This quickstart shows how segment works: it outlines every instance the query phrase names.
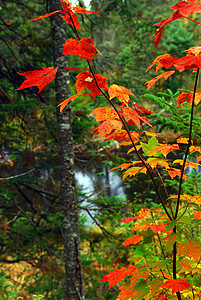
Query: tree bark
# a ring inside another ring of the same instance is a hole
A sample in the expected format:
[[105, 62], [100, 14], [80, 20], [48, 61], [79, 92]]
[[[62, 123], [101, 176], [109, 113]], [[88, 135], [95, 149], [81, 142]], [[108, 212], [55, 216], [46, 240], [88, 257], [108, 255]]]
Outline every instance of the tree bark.
[[[77, 201], [77, 197], [75, 191], [74, 162], [72, 135], [71, 110], [70, 104], [60, 113], [57, 107], [57, 111], [58, 137], [59, 145], [60, 169], [61, 183], [61, 198], [63, 209], [63, 226], [64, 248], [65, 267], [66, 277], [66, 300], [78, 300], [83, 299], [82, 294], [82, 285], [81, 266], [79, 244], [78, 214]], [[51, 17], [52, 45], [53, 49], [54, 65], [55, 67], [64, 68], [68, 67], [68, 57], [62, 54], [63, 48], [66, 38], [66, 23], [57, 13]], [[57, 105], [69, 97], [69, 74], [67, 70], [58, 72], [55, 81], [56, 105]], [[50, 12], [62, 9], [61, 4], [59, 0], [50, 0]]]

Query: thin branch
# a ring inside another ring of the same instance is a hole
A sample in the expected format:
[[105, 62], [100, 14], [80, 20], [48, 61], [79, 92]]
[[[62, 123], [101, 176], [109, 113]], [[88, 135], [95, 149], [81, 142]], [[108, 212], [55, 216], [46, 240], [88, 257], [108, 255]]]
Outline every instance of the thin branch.
[[189, 150], [191, 144], [191, 140], [193, 124], [193, 119], [194, 107], [195, 97], [197, 86], [199, 74], [199, 67], [197, 70], [195, 82], [194, 87], [193, 97], [191, 111], [190, 126], [189, 131], [188, 142], [187, 146], [183, 163], [182, 168], [179, 185], [178, 197], [177, 202], [175, 214], [175, 219], [176, 219], [178, 214], [180, 201], [181, 192], [182, 188], [183, 176], [185, 168], [185, 166]]
[[30, 173], [34, 171], [35, 170], [37, 169], [34, 168], [26, 172], [19, 174], [8, 177], [4, 177], [2, 178], [1, 176], [0, 181], [9, 180], [23, 176], [25, 176]]
[[[153, 183], [157, 194], [167, 215], [170, 220], [172, 220], [172, 218], [168, 211], [167, 210], [165, 203], [161, 196], [158, 188], [153, 176], [149, 167], [146, 163], [141, 155], [138, 151], [134, 142], [132, 138], [129, 130], [124, 120], [120, 114], [116, 107], [112, 102], [105, 92], [100, 88], [98, 83], [95, 77], [95, 75], [91, 66], [90, 62], [87, 60], [92, 75], [97, 87], [103, 96], [107, 99], [114, 109], [118, 115], [127, 133], [132, 144], [139, 159], [140, 159], [144, 166], [146, 168]], [[72, 22], [74, 28], [73, 29], [79, 41], [80, 39], [80, 38], [75, 26], [73, 19], [69, 13], [70, 18]]]

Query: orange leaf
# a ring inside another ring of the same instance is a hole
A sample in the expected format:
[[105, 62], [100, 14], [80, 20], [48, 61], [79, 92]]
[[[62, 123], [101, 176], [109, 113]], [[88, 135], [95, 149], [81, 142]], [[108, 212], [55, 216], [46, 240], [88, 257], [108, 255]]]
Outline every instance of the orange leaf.
[[134, 228], [130, 231], [133, 232], [138, 230], [141, 231], [147, 231], [149, 227], [149, 224], [142, 225], [138, 224], [135, 224]]
[[[164, 54], [162, 55], [161, 55], [155, 58], [151, 65], [147, 68], [146, 72], [154, 66], [152, 65], [156, 65], [154, 64], [158, 63], [158, 66], [156, 68], [156, 72], [161, 68], [164, 66], [166, 66], [166, 68], [168, 68], [172, 66], [172, 60], [173, 60], [172, 56], [169, 55], [171, 54]], [[168, 62], [168, 67], [167, 65]], [[171, 60], [171, 64], [170, 62]]]
[[140, 114], [142, 112], [146, 113], [144, 114], [149, 114], [149, 115], [154, 113], [152, 111], [148, 111], [144, 106], [141, 106], [136, 103], [134, 103], [134, 106], [139, 110], [137, 112]]
[[157, 29], [155, 34], [152, 36], [155, 36], [154, 40], [155, 46], [155, 50], [156, 50], [159, 43], [165, 26], [169, 23], [173, 21], [182, 17], [184, 17], [177, 11], [175, 12], [171, 15], [172, 16], [168, 18], [163, 20], [159, 23], [153, 24], [156, 26], [161, 26], [161, 27]]
[[124, 107], [121, 112], [121, 116], [123, 116], [126, 122], [128, 122], [131, 126], [136, 125], [140, 130], [140, 116], [138, 114], [133, 108], [129, 107]]
[[[116, 131], [110, 135], [105, 139], [105, 141], [113, 139], [117, 141], [118, 142], [126, 141], [130, 141], [130, 140], [129, 136], [126, 130], [119, 130], [121, 131]], [[131, 130], [130, 134], [134, 143], [137, 143], [138, 141], [139, 133], [132, 131]]]
[[197, 152], [201, 153], [201, 147], [191, 146], [190, 145], [189, 151], [190, 153]]
[[189, 93], [186, 92], [182, 92], [176, 99], [178, 102], [178, 106], [181, 106], [182, 108], [182, 104], [185, 102], [188, 102], [191, 106], [193, 99], [193, 93], [189, 92]]
[[[192, 0], [188, 1], [180, 1], [175, 5], [171, 7], [172, 9], [176, 10], [170, 17], [164, 20], [163, 19], [160, 23], [154, 24], [157, 26], [161, 26], [160, 28], [156, 30], [154, 42], [155, 44], [155, 50], [156, 50], [159, 43], [165, 26], [169, 23], [182, 17], [187, 18], [186, 15], [192, 14], [193, 13], [197, 13], [201, 12], [201, 6], [199, 1], [195, 0]], [[195, 22], [199, 24], [201, 23]]]
[[113, 167], [110, 171], [120, 168], [122, 170], [126, 169], [127, 168], [131, 165], [134, 165], [131, 163], [126, 163], [122, 164], [117, 167]]
[[128, 217], [123, 220], [119, 220], [115, 222], [129, 223], [137, 219], [141, 219], [140, 218], [139, 216], [135, 216], [133, 217]]
[[143, 236], [135, 235], [132, 236], [126, 239], [123, 243], [124, 246], [126, 247], [132, 244], [134, 245], [139, 243], [139, 242], [143, 240]]
[[[98, 95], [102, 92], [98, 89], [102, 88], [107, 90], [108, 88], [107, 81], [106, 83], [107, 78], [99, 74], [95, 74], [96, 83], [91, 73], [84, 71], [75, 76], [77, 77], [76, 85], [75, 83], [76, 89], [78, 94], [86, 87], [90, 90], [93, 98], [94, 98]], [[98, 88], [97, 85], [98, 84], [99, 88]]]
[[188, 51], [189, 56], [191, 54], [196, 56], [200, 54], [201, 54], [201, 46], [195, 46], [197, 47], [192, 47], [188, 49], [183, 51], [183, 52]]
[[190, 287], [190, 283], [187, 282], [187, 278], [182, 278], [184, 279], [174, 279], [168, 280], [164, 283], [163, 283], [162, 287], [166, 287], [170, 289], [172, 289], [172, 293], [178, 292], [184, 290], [184, 289], [188, 289]]
[[156, 83], [159, 79], [164, 78], [165, 78], [166, 81], [167, 79], [167, 78], [171, 76], [175, 71], [176, 70], [170, 70], [172, 71], [165, 72], [161, 74], [149, 81], [144, 84], [147, 84], [147, 89], [150, 89], [151, 86], [155, 84], [155, 81]]
[[[175, 176], [179, 176], [180, 178], [181, 175], [181, 171], [177, 169], [173, 168], [169, 169], [164, 169], [163, 172], [166, 171], [167, 171], [169, 175], [171, 178], [172, 180]], [[187, 177], [184, 173], [183, 175], [183, 179], [186, 180], [187, 178]]]
[[[199, 165], [200, 164], [189, 161], [186, 161], [185, 164], [185, 170], [188, 166], [189, 167], [197, 169], [197, 165], [198, 167]], [[182, 166], [183, 164], [183, 160], [181, 159], [176, 159], [178, 160], [174, 160], [173, 163], [174, 164], [178, 163], [179, 164]]]
[[198, 105], [201, 100], [201, 92], [199, 92], [195, 94], [195, 105]]
[[60, 10], [55, 11], [50, 13], [46, 13], [45, 15], [40, 16], [36, 18], [31, 19], [30, 21], [32, 21], [43, 20], [43, 19], [48, 17], [58, 12], [62, 13], [61, 12], [63, 11]]
[[53, 81], [56, 75], [58, 67], [54, 68], [55, 67], [47, 67], [49, 68], [43, 67], [43, 69], [42, 70], [38, 70], [30, 71], [22, 73], [17, 73], [26, 77], [27, 78], [17, 90], [19, 90], [30, 87], [35, 86], [37, 86], [39, 89], [38, 93], [42, 92], [45, 87], [51, 82]]
[[188, 15], [193, 13], [197, 13], [201, 12], [201, 5], [200, 1], [195, 0], [191, 0], [189, 1], [180, 1], [176, 4], [171, 7], [172, 9], [176, 10], [182, 14], [184, 15]]
[[74, 95], [68, 98], [59, 104], [58, 106], [60, 106], [60, 112], [66, 107], [69, 102], [69, 101], [73, 101], [79, 96], [81, 95], [77, 94], [75, 95]]
[[95, 114], [96, 118], [96, 121], [101, 123], [102, 122], [106, 120], [119, 120], [119, 119], [118, 115], [114, 109], [112, 109], [104, 107], [97, 107], [99, 108], [95, 108], [91, 113], [91, 114]]
[[137, 296], [137, 291], [134, 291], [132, 285], [128, 285], [130, 286], [120, 286], [119, 288], [120, 292], [118, 296], [118, 300], [123, 300], [138, 299], [136, 298]]
[[146, 170], [147, 171], [145, 167], [132, 167], [130, 168], [126, 171], [123, 173], [122, 179], [125, 180], [125, 177], [126, 179], [129, 175], [129, 177], [134, 176], [140, 172], [144, 173], [145, 174], [146, 174]]
[[102, 10], [96, 12], [94, 11], [89, 11], [85, 9], [84, 8], [77, 5], [74, 7], [73, 6], [73, 10], [77, 13], [84, 14], [97, 14], [101, 12]]
[[200, 56], [186, 55], [186, 56], [181, 58], [177, 58], [177, 60], [175, 60], [174, 65], [179, 72], [182, 72], [189, 69], [197, 68], [201, 68], [201, 61]]
[[123, 126], [121, 122], [116, 120], [107, 120], [105, 121], [98, 126], [93, 132], [96, 136], [97, 135], [99, 134], [100, 139], [101, 137], [109, 135], [116, 130], [121, 130], [122, 126]]
[[165, 159], [159, 158], [149, 158], [148, 157], [147, 162], [152, 168], [158, 167], [156, 166], [161, 166], [167, 168], [169, 168], [169, 164], [168, 163]]
[[[178, 102], [178, 106], [181, 106], [182, 108], [182, 104], [185, 102], [188, 102], [191, 106], [192, 104], [193, 98], [193, 94], [192, 92], [186, 93], [187, 92], [182, 92], [176, 99]], [[201, 92], [199, 92], [195, 94], [195, 105], [199, 104], [199, 103], [201, 100]]]
[[66, 40], [64, 45], [63, 52], [62, 54], [69, 55], [76, 55], [90, 61], [93, 59], [93, 55], [96, 55], [99, 51], [93, 46], [94, 42], [92, 39], [87, 39], [89, 38], [85, 37], [80, 40], [75, 39], [73, 38]]
[[109, 87], [108, 92], [111, 100], [112, 99], [115, 97], [117, 97], [119, 100], [120, 101], [126, 104], [128, 104], [129, 100], [129, 95], [131, 95], [135, 96], [130, 90], [122, 86], [119, 86], [115, 84], [114, 84]]
[[[123, 220], [115, 221], [118, 222], [129, 223], [133, 221], [134, 220], [144, 219], [146, 216], [150, 214], [151, 210], [149, 209], [141, 208], [143, 209], [140, 209], [139, 213], [138, 211], [139, 216], [129, 217], [128, 217]], [[119, 168], [121, 166], [120, 164]], [[164, 210], [159, 210], [162, 211]], [[125, 163], [124, 165], [126, 165]], [[126, 167], [128, 167], [127, 165]]]
[[196, 210], [194, 210], [193, 213], [193, 218], [200, 220], [201, 220], [201, 212]]
[[[194, 203], [198, 205], [201, 205], [201, 196], [194, 196], [186, 194], [183, 194], [180, 196], [181, 200]], [[168, 198], [176, 198], [177, 200], [178, 196], [177, 195], [173, 195]]]
[[200, 258], [200, 246], [198, 245], [196, 241], [192, 240], [188, 240], [184, 245], [179, 245], [178, 248], [178, 255], [186, 255], [192, 258], [196, 261], [198, 262]]
[[[177, 138], [177, 143], [180, 144], [188, 144], [189, 139], [187, 138], [179, 138], [178, 140]], [[193, 141], [191, 140], [192, 145], [193, 143]]]
[[104, 278], [99, 281], [104, 282], [109, 281], [109, 288], [113, 287], [115, 285], [125, 278], [125, 277], [130, 276], [130, 275], [138, 270], [135, 266], [131, 266], [126, 269], [127, 268], [123, 267], [121, 268], [111, 272], [104, 276]]
[[152, 231], [156, 233], [160, 232], [159, 231], [163, 232], [167, 229], [166, 228], [165, 224], [151, 224], [150, 226], [149, 224], [149, 229], [150, 227]]
[[151, 210], [147, 208], [141, 208], [138, 213], [140, 218], [143, 219], [144, 218], [151, 213]]
[[172, 151], [176, 150], [180, 150], [179, 145], [175, 144], [172, 145], [168, 144], [163, 144], [161, 145], [160, 145], [156, 147], [155, 148], [148, 151], [148, 154], [154, 154], [158, 152], [160, 152], [166, 157], [168, 153], [170, 153]]

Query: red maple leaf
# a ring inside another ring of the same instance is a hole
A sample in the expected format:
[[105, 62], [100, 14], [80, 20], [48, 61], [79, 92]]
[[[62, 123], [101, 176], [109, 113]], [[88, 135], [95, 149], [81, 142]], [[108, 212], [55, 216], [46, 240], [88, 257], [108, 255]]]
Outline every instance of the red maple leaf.
[[148, 151], [148, 154], [154, 154], [158, 152], [160, 152], [166, 157], [168, 153], [170, 153], [172, 151], [176, 150], [180, 150], [180, 148], [178, 144], [171, 144], [173, 145], [167, 144], [164, 144], [160, 145]]
[[165, 78], [166, 81], [167, 79], [167, 78], [171, 76], [175, 71], [176, 70], [170, 70], [172, 71], [168, 71], [161, 74], [149, 81], [144, 84], [147, 84], [147, 89], [151, 89], [149, 88], [156, 83], [159, 79], [164, 78]]
[[155, 58], [151, 65], [147, 68], [146, 72], [150, 69], [157, 63], [158, 63], [157, 67], [156, 68], [156, 73], [160, 68], [165, 67], [166, 69], [172, 66], [173, 64], [174, 59], [173, 58], [170, 54], [162, 54], [164, 55], [160, 55]]
[[[169, 23], [173, 21], [183, 17], [189, 19], [186, 15], [192, 14], [193, 13], [197, 13], [201, 12], [201, 3], [196, 0], [190, 0], [188, 1], [180, 1], [175, 5], [171, 7], [172, 9], [176, 10], [170, 17], [164, 20], [163, 20], [159, 23], [153, 24], [156, 26], [161, 26], [161, 27], [157, 29], [155, 34], [152, 36], [155, 36], [154, 42], [155, 44], [155, 50], [156, 50], [159, 43], [165, 26]], [[201, 23], [197, 22], [195, 22], [199, 24]], [[194, 20], [192, 20], [190, 19], [192, 21]]]
[[132, 126], [135, 125], [140, 129], [140, 117], [137, 112], [133, 108], [129, 107], [124, 107], [121, 112], [121, 116], [124, 117], [125, 121]]
[[80, 24], [77, 18], [77, 15], [72, 11], [70, 2], [67, 0], [62, 0], [61, 3], [63, 7], [64, 11], [59, 10], [49, 13], [46, 14], [30, 20], [30, 21], [34, 21], [41, 20], [50, 16], [54, 14], [60, 12], [58, 13], [62, 13], [65, 15], [60, 15], [67, 23], [73, 27], [78, 30], [82, 29], [81, 28]]
[[84, 8], [79, 6], [80, 5], [75, 5], [77, 6], [73, 7], [73, 9], [76, 13], [85, 14], [97, 14], [101, 12], [102, 10], [96, 12], [94, 11], [89, 11], [85, 9]]
[[75, 95], [74, 95], [68, 98], [59, 104], [58, 107], [60, 106], [60, 112], [65, 108], [70, 101], [73, 101], [79, 96], [81, 95], [77, 94]]
[[123, 243], [124, 246], [126, 247], [132, 244], [134, 245], [139, 243], [139, 242], [143, 240], [143, 236], [135, 235], [132, 236], [126, 239]]
[[123, 285], [119, 287], [120, 292], [118, 296], [118, 300], [123, 300], [138, 299], [135, 297], [139, 296], [137, 294], [137, 291], [134, 290], [132, 285], [126, 286], [128, 285], [124, 286], [126, 285]]
[[131, 275], [138, 270], [135, 266], [131, 266], [126, 269], [127, 268], [123, 267], [121, 268], [111, 272], [104, 276], [100, 281], [103, 282], [109, 281], [109, 288], [113, 287], [115, 285], [125, 278], [126, 277]]
[[[169, 175], [171, 178], [172, 180], [175, 176], [179, 176], [180, 178], [181, 175], [181, 171], [177, 169], [173, 168], [169, 168], [171, 169], [164, 169], [163, 172], [167, 171]], [[183, 179], [186, 180], [187, 178], [187, 177], [184, 173], [183, 175]]]
[[181, 106], [182, 108], [182, 104], [185, 102], [188, 102], [191, 106], [193, 99], [193, 93], [189, 92], [189, 93], [186, 92], [182, 92], [176, 99], [178, 102], [178, 106]]
[[162, 166], [168, 169], [169, 168], [169, 164], [168, 163], [165, 159], [161, 158], [149, 158], [148, 157], [147, 162], [152, 168], [156, 168], [158, 166]]
[[114, 84], [109, 87], [108, 92], [111, 100], [112, 99], [115, 97], [117, 97], [119, 100], [120, 101], [124, 103], [124, 104], [128, 104], [129, 100], [129, 95], [131, 95], [135, 96], [130, 90], [122, 86], [119, 86], [115, 84]]
[[77, 18], [77, 15], [72, 11], [70, 2], [67, 0], [61, 0], [61, 2], [64, 12], [63, 10], [64, 16], [60, 15], [66, 22], [67, 23], [73, 27], [77, 30], [80, 30], [81, 28], [80, 24]]
[[160, 42], [163, 31], [165, 26], [169, 23], [182, 17], [184, 17], [177, 11], [175, 12], [171, 15], [172, 16], [168, 18], [164, 20], [163, 20], [159, 23], [153, 24], [156, 26], [161, 26], [161, 27], [157, 29], [155, 34], [151, 36], [155, 36], [154, 40], [155, 46], [155, 50], [157, 49], [158, 45]]
[[196, 210], [194, 210], [193, 213], [193, 218], [200, 220], [201, 220], [201, 212]]
[[132, 217], [128, 217], [123, 220], [119, 220], [115, 222], [129, 223], [133, 222], [133, 221], [141, 218], [139, 216], [136, 216]]
[[186, 52], [187, 51], [189, 55], [191, 54], [196, 56], [200, 54], [201, 54], [201, 46], [194, 46], [196, 47], [192, 47], [188, 49], [183, 51], [184, 52]]
[[61, 12], [63, 11], [59, 10], [56, 10], [58, 11], [54, 11], [50, 13], [46, 13], [45, 15], [42, 15], [36, 18], [30, 19], [30, 21], [32, 21], [43, 20], [43, 19], [53, 15], [54, 14], [58, 12], [62, 13]]
[[[121, 131], [116, 131], [110, 135], [105, 139], [105, 141], [113, 139], [120, 143], [120, 142], [125, 141], [130, 141], [130, 139], [128, 134], [126, 130], [119, 130]], [[130, 133], [132, 139], [134, 143], [137, 143], [139, 139], [138, 140], [139, 136], [139, 133], [132, 131]], [[132, 142], [128, 142], [130, 143]]]
[[71, 12], [71, 5], [69, 0], [60, 0], [64, 11], [66, 13]]
[[197, 13], [201, 12], [201, 3], [199, 1], [195, 0], [190, 0], [186, 1], [180, 1], [176, 4], [171, 7], [172, 9], [176, 10], [183, 15], [188, 15], [193, 13]]
[[[76, 89], [78, 94], [86, 87], [90, 90], [93, 98], [94, 98], [98, 95], [102, 93], [101, 92], [99, 88], [102, 88], [107, 90], [108, 88], [107, 81], [106, 83], [107, 78], [99, 74], [95, 74], [95, 79], [94, 79], [93, 75], [86, 71], [83, 71], [76, 76], [77, 78], [76, 85], [75, 83]], [[99, 89], [97, 86], [98, 83]], [[96, 81], [94, 80], [96, 79]], [[96, 83], [97, 81], [97, 85]]]
[[47, 67], [49, 68], [43, 67], [43, 69], [41, 70], [37, 70], [29, 71], [22, 73], [17, 73], [26, 77], [27, 78], [17, 90], [19, 90], [30, 87], [35, 86], [37, 86], [39, 89], [38, 93], [40, 93], [49, 83], [53, 81], [56, 75], [58, 68], [59, 67], [53, 68], [55, 67]]
[[154, 114], [153, 113], [152, 111], [148, 111], [148, 110], [144, 108], [146, 107], [141, 106], [136, 103], [134, 103], [134, 106], [138, 108], [138, 112], [140, 109], [142, 113], [143, 112], [150, 115], [150, 114]]
[[95, 114], [96, 118], [96, 121], [100, 123], [106, 120], [120, 120], [118, 116], [118, 115], [114, 109], [112, 109], [104, 107], [97, 107], [99, 108], [95, 108], [91, 113], [91, 114]]
[[79, 95], [81, 94], [77, 94], [75, 95], [74, 95], [68, 98], [62, 102], [56, 107], [59, 107], [60, 105], [60, 112], [65, 108], [70, 101], [74, 101], [77, 97], [82, 96], [86, 96], [90, 94], [83, 94]]
[[188, 289], [190, 287], [190, 283], [188, 283], [186, 278], [182, 278], [184, 279], [174, 279], [168, 280], [164, 283], [163, 283], [162, 287], [166, 287], [170, 289], [172, 289], [172, 293], [175, 293], [181, 291], [185, 289]]
[[98, 126], [94, 131], [93, 129], [93, 133], [96, 135], [99, 135], [100, 138], [104, 136], [110, 135], [110, 134], [116, 130], [121, 130], [122, 126], [122, 122], [115, 120], [107, 120], [105, 121]]
[[93, 46], [94, 42], [92, 39], [87, 39], [89, 38], [85, 37], [80, 40], [75, 39], [73, 38], [66, 40], [64, 45], [63, 52], [62, 54], [69, 55], [76, 55], [90, 61], [93, 59], [93, 55], [95, 55], [100, 52]]
[[187, 55], [181, 58], [177, 58], [174, 62], [174, 65], [179, 72], [182, 72], [189, 69], [197, 68], [201, 68], [201, 55], [196, 56], [187, 54]]
[[191, 145], [189, 149], [190, 153], [197, 152], [201, 153], [201, 147], [192, 146]]
[[166, 228], [165, 224], [153, 224], [149, 225], [149, 229], [150, 227], [151, 229], [154, 233], [158, 233], [160, 231], [164, 232], [166, 229]]

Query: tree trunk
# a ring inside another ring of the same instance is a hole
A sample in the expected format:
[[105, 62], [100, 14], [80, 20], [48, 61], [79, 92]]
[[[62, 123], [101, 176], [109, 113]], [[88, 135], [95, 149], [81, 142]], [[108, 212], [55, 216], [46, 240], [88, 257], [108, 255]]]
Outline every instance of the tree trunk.
[[[63, 209], [63, 225], [64, 247], [65, 268], [66, 274], [66, 300], [78, 300], [82, 299], [82, 287], [81, 268], [79, 244], [78, 214], [77, 201], [77, 197], [75, 192], [74, 161], [72, 137], [71, 111], [70, 104], [60, 113], [57, 107], [57, 111], [58, 137], [59, 145], [60, 169], [61, 183], [61, 197]], [[54, 65], [55, 67], [64, 68], [68, 67], [68, 56], [62, 55], [63, 47], [66, 39], [66, 23], [57, 13], [51, 17], [52, 45], [53, 49]], [[69, 76], [68, 71], [58, 71], [55, 82], [56, 100], [56, 105], [57, 105], [69, 97]], [[61, 9], [61, 4], [59, 0], [50, 0], [50, 12]]]

